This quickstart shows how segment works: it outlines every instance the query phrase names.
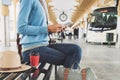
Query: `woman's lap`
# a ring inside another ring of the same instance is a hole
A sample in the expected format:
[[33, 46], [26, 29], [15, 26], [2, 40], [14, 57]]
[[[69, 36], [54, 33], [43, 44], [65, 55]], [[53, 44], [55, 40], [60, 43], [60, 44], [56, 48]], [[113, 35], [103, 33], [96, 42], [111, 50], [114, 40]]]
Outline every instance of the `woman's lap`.
[[[42, 62], [46, 62], [58, 65], [63, 65], [67, 67], [72, 66], [70, 65], [76, 61], [78, 64], [81, 58], [81, 49], [79, 48], [80, 47], [74, 44], [52, 44], [48, 47], [49, 46], [43, 46], [30, 50], [23, 52], [23, 55], [24, 61], [28, 61], [29, 59], [29, 55], [31, 52], [32, 51], [38, 53], [39, 51], [40, 57], [40, 61]], [[75, 54], [77, 55], [72, 55]]]

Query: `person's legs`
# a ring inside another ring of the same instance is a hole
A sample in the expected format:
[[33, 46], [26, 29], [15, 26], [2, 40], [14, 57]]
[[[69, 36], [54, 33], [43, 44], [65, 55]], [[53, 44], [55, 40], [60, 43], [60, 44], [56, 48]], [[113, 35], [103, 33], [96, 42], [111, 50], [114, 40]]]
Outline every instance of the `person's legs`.
[[81, 59], [81, 49], [78, 45], [72, 44], [51, 44], [49, 47], [45, 46], [40, 47], [30, 50], [23, 52], [22, 57], [23, 55], [23, 60], [25, 61], [29, 61], [29, 55], [31, 52], [32, 51], [36, 53], [38, 53], [39, 51], [40, 57], [40, 61], [42, 62], [46, 62], [58, 65], [64, 65], [65, 68], [70, 68], [73, 64], [73, 68], [75, 69], [77, 68], [79, 63]]
[[65, 56], [64, 64], [63, 64], [65, 68], [70, 68], [73, 64], [73, 68], [76, 69], [77, 68], [79, 63], [81, 59], [81, 49], [78, 45], [72, 44], [51, 44], [50, 47], [55, 49], [63, 53]]
[[[75, 44], [53, 44], [49, 46], [61, 52], [64, 53], [65, 56], [64, 64], [63, 63], [64, 67], [66, 68], [64, 69], [64, 74], [63, 74], [64, 75], [64, 80], [67, 80], [68, 79], [68, 74], [69, 74], [69, 68], [71, 68], [72, 64], [74, 69], [77, 69], [79, 63], [81, 59], [81, 48], [78, 45], [75, 45]], [[74, 64], [74, 65], [73, 65]]]
[[46, 46], [41, 46], [43, 47], [39, 47], [31, 50], [26, 51], [22, 53], [23, 60], [28, 62], [29, 60], [29, 54], [32, 52], [41, 54], [40, 55], [40, 62], [46, 62], [57, 65], [63, 65], [65, 57], [65, 55], [59, 51], [56, 50], [48, 47]]

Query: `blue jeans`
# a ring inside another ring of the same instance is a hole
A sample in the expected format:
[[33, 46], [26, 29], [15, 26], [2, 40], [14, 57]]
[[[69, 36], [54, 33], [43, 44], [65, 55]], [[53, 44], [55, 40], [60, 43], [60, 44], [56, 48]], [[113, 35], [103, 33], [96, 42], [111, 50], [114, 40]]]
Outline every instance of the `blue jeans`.
[[57, 65], [62, 65], [66, 68], [71, 68], [71, 66], [75, 69], [77, 69], [79, 62], [80, 64], [81, 56], [82, 56], [81, 53], [81, 49], [78, 45], [74, 44], [51, 44], [48, 46], [41, 46], [37, 48], [35, 48], [31, 50], [26, 51], [22, 53], [23, 61], [29, 61], [29, 56], [31, 52], [32, 51], [36, 53], [39, 53], [40, 57], [40, 62], [45, 62]]

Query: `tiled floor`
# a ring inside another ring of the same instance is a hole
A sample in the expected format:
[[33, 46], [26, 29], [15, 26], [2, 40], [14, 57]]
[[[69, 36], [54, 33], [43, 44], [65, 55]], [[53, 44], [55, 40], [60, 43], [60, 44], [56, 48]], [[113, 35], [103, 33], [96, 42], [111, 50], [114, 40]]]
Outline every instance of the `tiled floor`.
[[[80, 64], [81, 68], [84, 67], [91, 67], [94, 71], [96, 75], [98, 78], [98, 80], [120, 80], [120, 48], [118, 49], [114, 47], [116, 46], [112, 46], [110, 47], [106, 45], [102, 45], [96, 44], [85, 43], [85, 41], [81, 39], [73, 40], [74, 39], [70, 40], [66, 39], [65, 41], [64, 39], [64, 43], [74, 43], [79, 45], [82, 49], [82, 59]], [[51, 79], [49, 80], [54, 80], [54, 70], [51, 75]], [[0, 47], [0, 51], [4, 49], [9, 49], [5, 47], [3, 48], [4, 47]], [[15, 50], [17, 50], [14, 45], [11, 46], [14, 48], [11, 48], [10, 49]]]

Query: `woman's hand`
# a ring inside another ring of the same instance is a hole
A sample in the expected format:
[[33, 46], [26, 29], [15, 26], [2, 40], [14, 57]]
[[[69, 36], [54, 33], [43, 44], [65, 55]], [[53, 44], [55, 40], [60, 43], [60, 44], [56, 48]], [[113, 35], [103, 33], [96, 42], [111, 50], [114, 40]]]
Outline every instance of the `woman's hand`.
[[55, 24], [53, 25], [49, 25], [48, 27], [48, 31], [54, 33], [62, 31], [62, 30], [66, 27], [60, 24]]

